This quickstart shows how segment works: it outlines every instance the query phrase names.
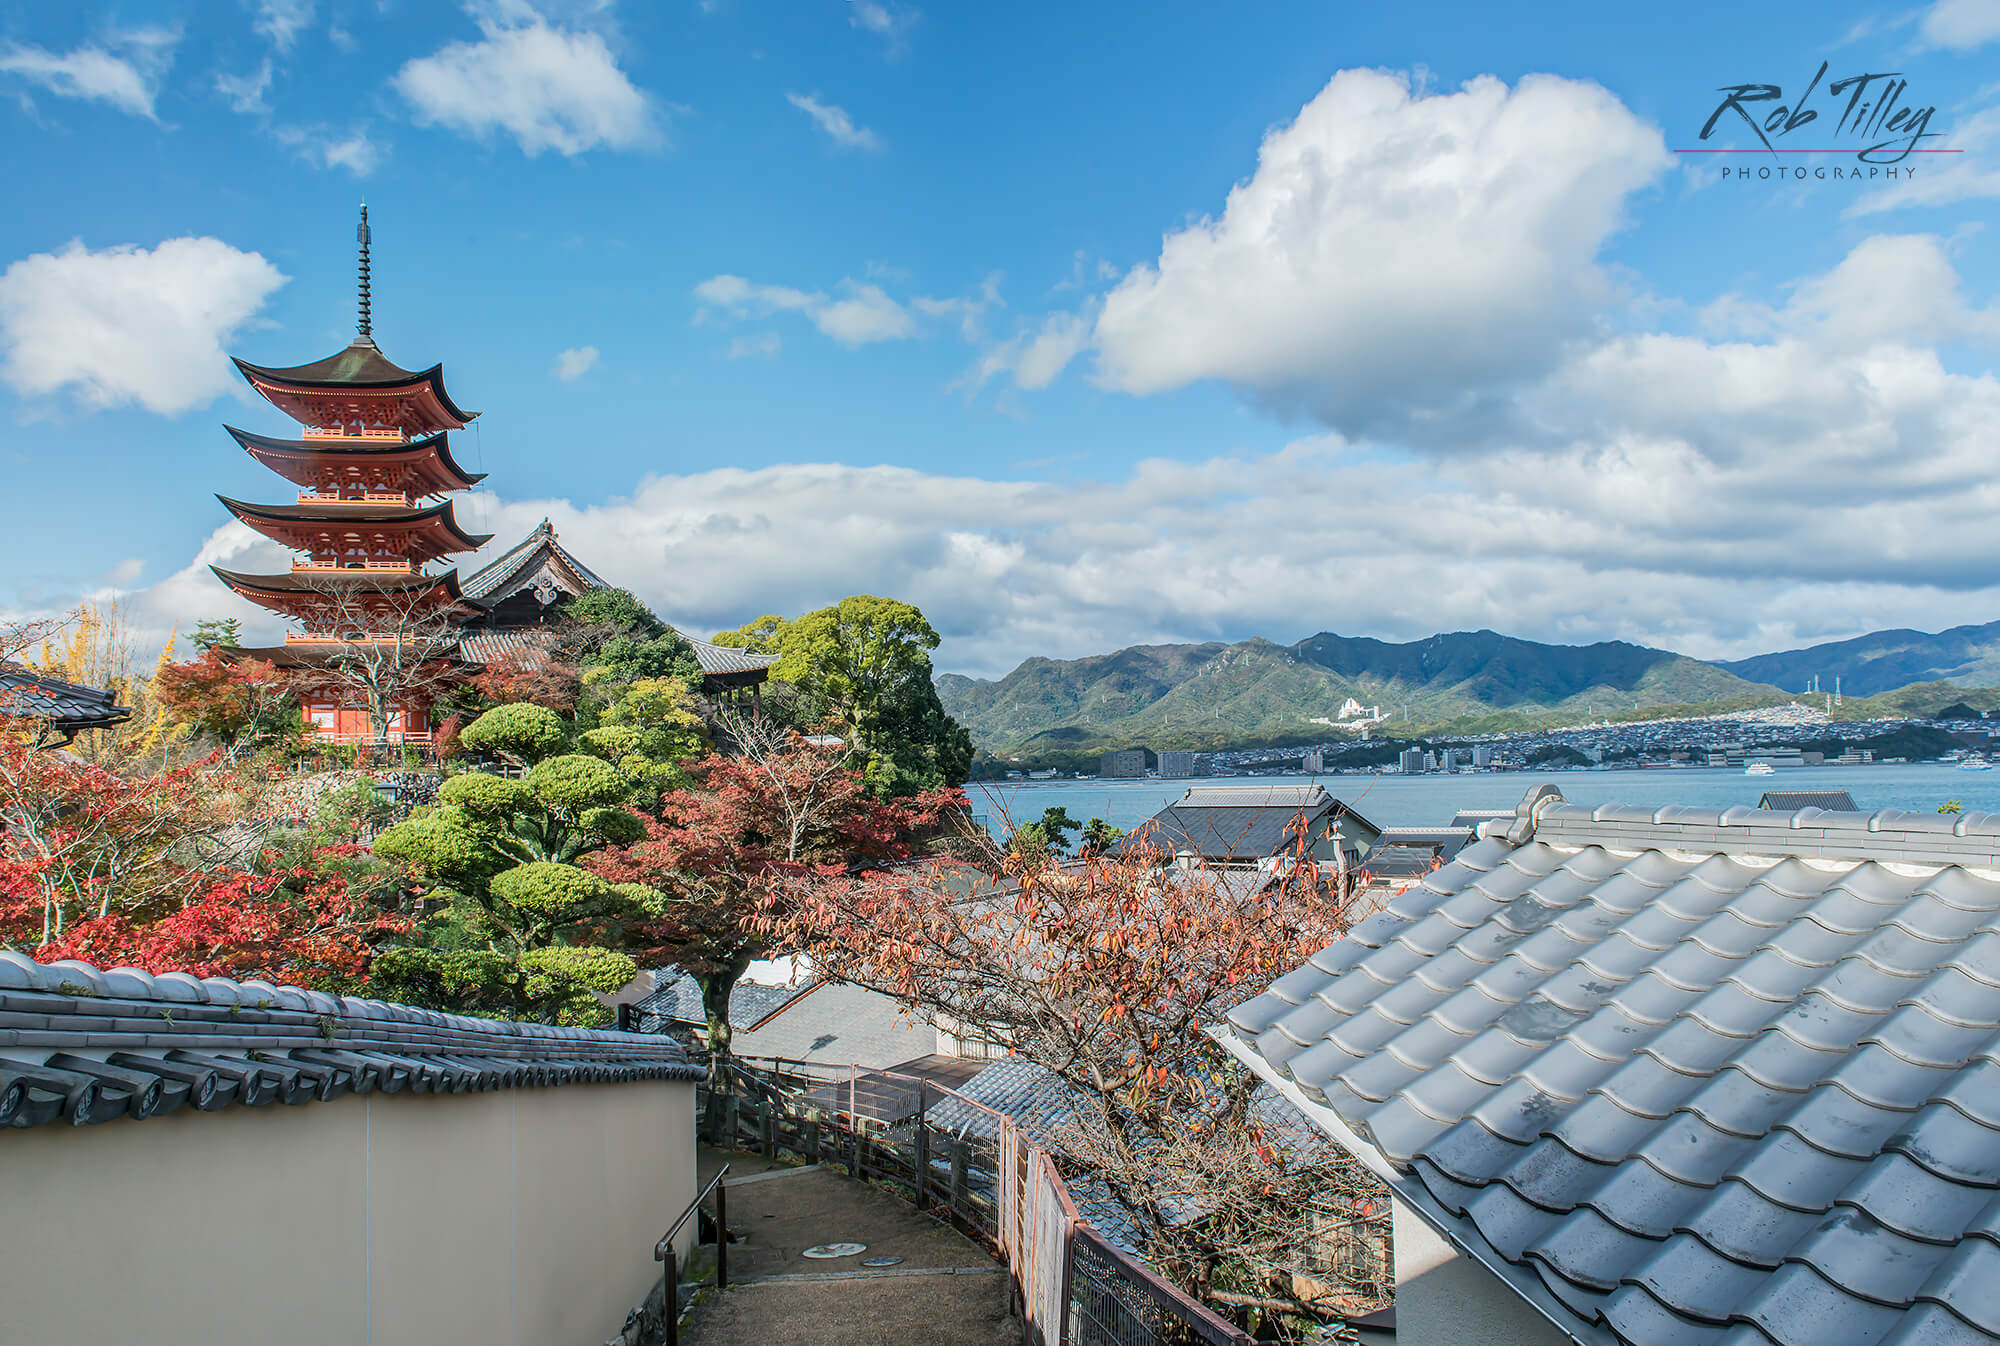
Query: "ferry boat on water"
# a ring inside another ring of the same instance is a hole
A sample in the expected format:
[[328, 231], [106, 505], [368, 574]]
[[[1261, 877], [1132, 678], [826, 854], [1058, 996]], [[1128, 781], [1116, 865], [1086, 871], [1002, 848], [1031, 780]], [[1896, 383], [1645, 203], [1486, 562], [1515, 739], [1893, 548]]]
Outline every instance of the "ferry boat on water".
[[1986, 759], [1978, 757], [1967, 757], [1958, 763], [1957, 769], [1962, 770], [1979, 771], [1992, 770], [1994, 764]]
[[1776, 769], [1770, 762], [1751, 762], [1744, 770], [1745, 776], [1767, 776], [1776, 774]]

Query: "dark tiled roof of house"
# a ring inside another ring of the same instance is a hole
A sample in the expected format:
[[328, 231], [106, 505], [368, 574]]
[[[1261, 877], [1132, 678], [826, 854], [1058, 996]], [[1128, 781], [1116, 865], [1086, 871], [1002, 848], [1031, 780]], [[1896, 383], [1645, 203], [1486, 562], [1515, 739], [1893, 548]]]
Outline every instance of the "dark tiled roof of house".
[[701, 1079], [703, 1074], [672, 1041], [661, 1037], [479, 1019], [296, 988], [173, 973], [156, 976], [131, 968], [104, 970], [74, 960], [41, 965], [16, 952], [0, 951], [0, 1126], [31, 1126], [61, 1120], [82, 1124], [161, 1115], [189, 1106], [207, 1112], [233, 1105], [299, 1104], [376, 1090], [430, 1094], [582, 1083]]
[[[706, 1018], [700, 989], [693, 977], [667, 968], [659, 974], [660, 980], [654, 991], [633, 1005], [640, 1017], [640, 1031], [661, 1032], [671, 1023], [706, 1026]], [[746, 1029], [812, 989], [814, 982], [792, 987], [740, 981], [732, 988], [729, 1005], [729, 1022], [734, 1029]]]
[[1767, 791], [1761, 797], [1757, 807], [1761, 809], [1791, 812], [1806, 808], [1817, 808], [1831, 811], [1856, 812], [1859, 808], [1847, 790], [1797, 790], [1793, 791]]
[[1573, 806], [1542, 786], [1516, 814], [1342, 939], [1229, 1015], [1228, 1045], [1386, 1179], [1405, 1200], [1580, 1341], [1665, 1346], [2000, 1343], [2000, 816]]
[[1377, 880], [1401, 880], [1423, 876], [1455, 856], [1473, 837], [1472, 829], [1454, 826], [1426, 828], [1394, 827], [1383, 829], [1376, 843], [1360, 858], [1359, 867]]
[[807, 987], [752, 1025], [734, 1033], [731, 1048], [739, 1055], [858, 1066], [865, 1069], [890, 1067], [935, 1053], [937, 1032], [929, 1020], [911, 1012], [892, 996], [848, 983], [822, 981]]
[[113, 693], [75, 684], [11, 664], [0, 664], [0, 715], [17, 716], [46, 721], [61, 732], [70, 733], [119, 724], [131, 718], [131, 709], [116, 704]]
[[1117, 855], [1145, 844], [1173, 853], [1193, 853], [1205, 859], [1223, 863], [1266, 859], [1295, 848], [1302, 820], [1307, 836], [1317, 839], [1339, 820], [1348, 818], [1371, 834], [1381, 830], [1317, 785], [1256, 785], [1191, 786], [1181, 799], [1123, 837], [1110, 849]]

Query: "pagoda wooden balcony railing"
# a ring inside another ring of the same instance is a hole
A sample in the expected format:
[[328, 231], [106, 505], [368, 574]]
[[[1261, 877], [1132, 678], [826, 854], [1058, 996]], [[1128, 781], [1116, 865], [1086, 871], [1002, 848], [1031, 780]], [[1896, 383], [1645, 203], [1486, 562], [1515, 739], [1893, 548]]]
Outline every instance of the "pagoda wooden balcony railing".
[[294, 565], [293, 574], [318, 577], [350, 574], [358, 570], [367, 571], [388, 571], [415, 576], [422, 574], [420, 567], [404, 559], [371, 559], [362, 561], [357, 564], [342, 562], [334, 564], [304, 564]]
[[392, 631], [336, 634], [329, 632], [296, 632], [287, 634], [285, 643], [318, 646], [333, 644], [389, 644], [401, 639], [406, 645], [412, 643], [411, 633]]
[[357, 432], [350, 431], [340, 426], [327, 427], [304, 427], [302, 437], [312, 439], [338, 439], [377, 442], [405, 442], [408, 438], [407, 434], [399, 429], [376, 427]]
[[416, 499], [407, 492], [396, 490], [365, 490], [358, 494], [336, 491], [302, 491], [298, 496], [298, 503], [304, 505], [340, 504], [345, 503], [390, 503], [408, 507], [414, 505]]
[[406, 731], [392, 728], [385, 739], [378, 739], [372, 730], [341, 732], [329, 729], [308, 726], [314, 742], [339, 746], [384, 744], [394, 747], [428, 747], [434, 742], [434, 731], [427, 729]]

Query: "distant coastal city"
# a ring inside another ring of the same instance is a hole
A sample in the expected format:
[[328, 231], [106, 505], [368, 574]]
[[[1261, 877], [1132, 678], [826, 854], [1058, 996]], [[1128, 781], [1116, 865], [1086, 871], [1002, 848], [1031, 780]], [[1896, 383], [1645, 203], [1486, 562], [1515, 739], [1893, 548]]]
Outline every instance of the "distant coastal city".
[[[1992, 721], [1971, 706], [1953, 705], [1932, 716], [1842, 720], [1825, 711], [1795, 704], [1707, 715], [1624, 722], [1606, 721], [1532, 731], [1411, 738], [1384, 734], [1379, 711], [1361, 722], [1355, 738], [1289, 746], [1198, 751], [1128, 748], [1102, 753], [1095, 776], [1100, 779], [1305, 775], [1452, 774], [1635, 768], [1679, 769], [1726, 768], [1758, 774], [1808, 766], [1953, 761], [1978, 769], [1999, 749]], [[1007, 767], [1004, 780], [1046, 780], [1090, 777], [1087, 771], [1065, 772], [1049, 767]]]

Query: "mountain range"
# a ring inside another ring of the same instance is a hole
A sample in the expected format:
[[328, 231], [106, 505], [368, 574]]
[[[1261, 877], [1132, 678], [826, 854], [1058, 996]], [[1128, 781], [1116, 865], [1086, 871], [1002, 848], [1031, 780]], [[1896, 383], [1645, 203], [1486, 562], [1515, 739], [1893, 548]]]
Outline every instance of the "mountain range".
[[1322, 737], [1349, 697], [1391, 719], [1378, 734], [1418, 730], [1497, 731], [1592, 717], [1632, 718], [1649, 709], [1706, 712], [1782, 701], [1816, 675], [1830, 692], [1837, 677], [1848, 696], [1868, 696], [1935, 682], [1896, 700], [1926, 704], [1958, 686], [2000, 685], [2000, 622], [1929, 634], [1900, 630], [1735, 661], [1711, 662], [1619, 641], [1569, 647], [1522, 640], [1487, 630], [1442, 634], [1404, 644], [1321, 633], [1285, 647], [1266, 640], [1142, 646], [1074, 660], [1030, 658], [998, 681], [945, 674], [936, 679], [940, 701], [982, 747], [995, 754], [1072, 757], [1113, 747], [1214, 748], [1309, 742]]
[[1879, 631], [1852, 639], [1732, 661], [1718, 661], [1716, 666], [1751, 681], [1774, 684], [1792, 690], [1802, 689], [1812, 677], [1819, 677], [1822, 690], [1831, 692], [1838, 677], [1843, 694], [1866, 696], [1892, 691], [1916, 682], [1946, 681], [1969, 687], [2000, 686], [2000, 621], [1981, 625], [1959, 626], [1934, 634], [1905, 629]]

